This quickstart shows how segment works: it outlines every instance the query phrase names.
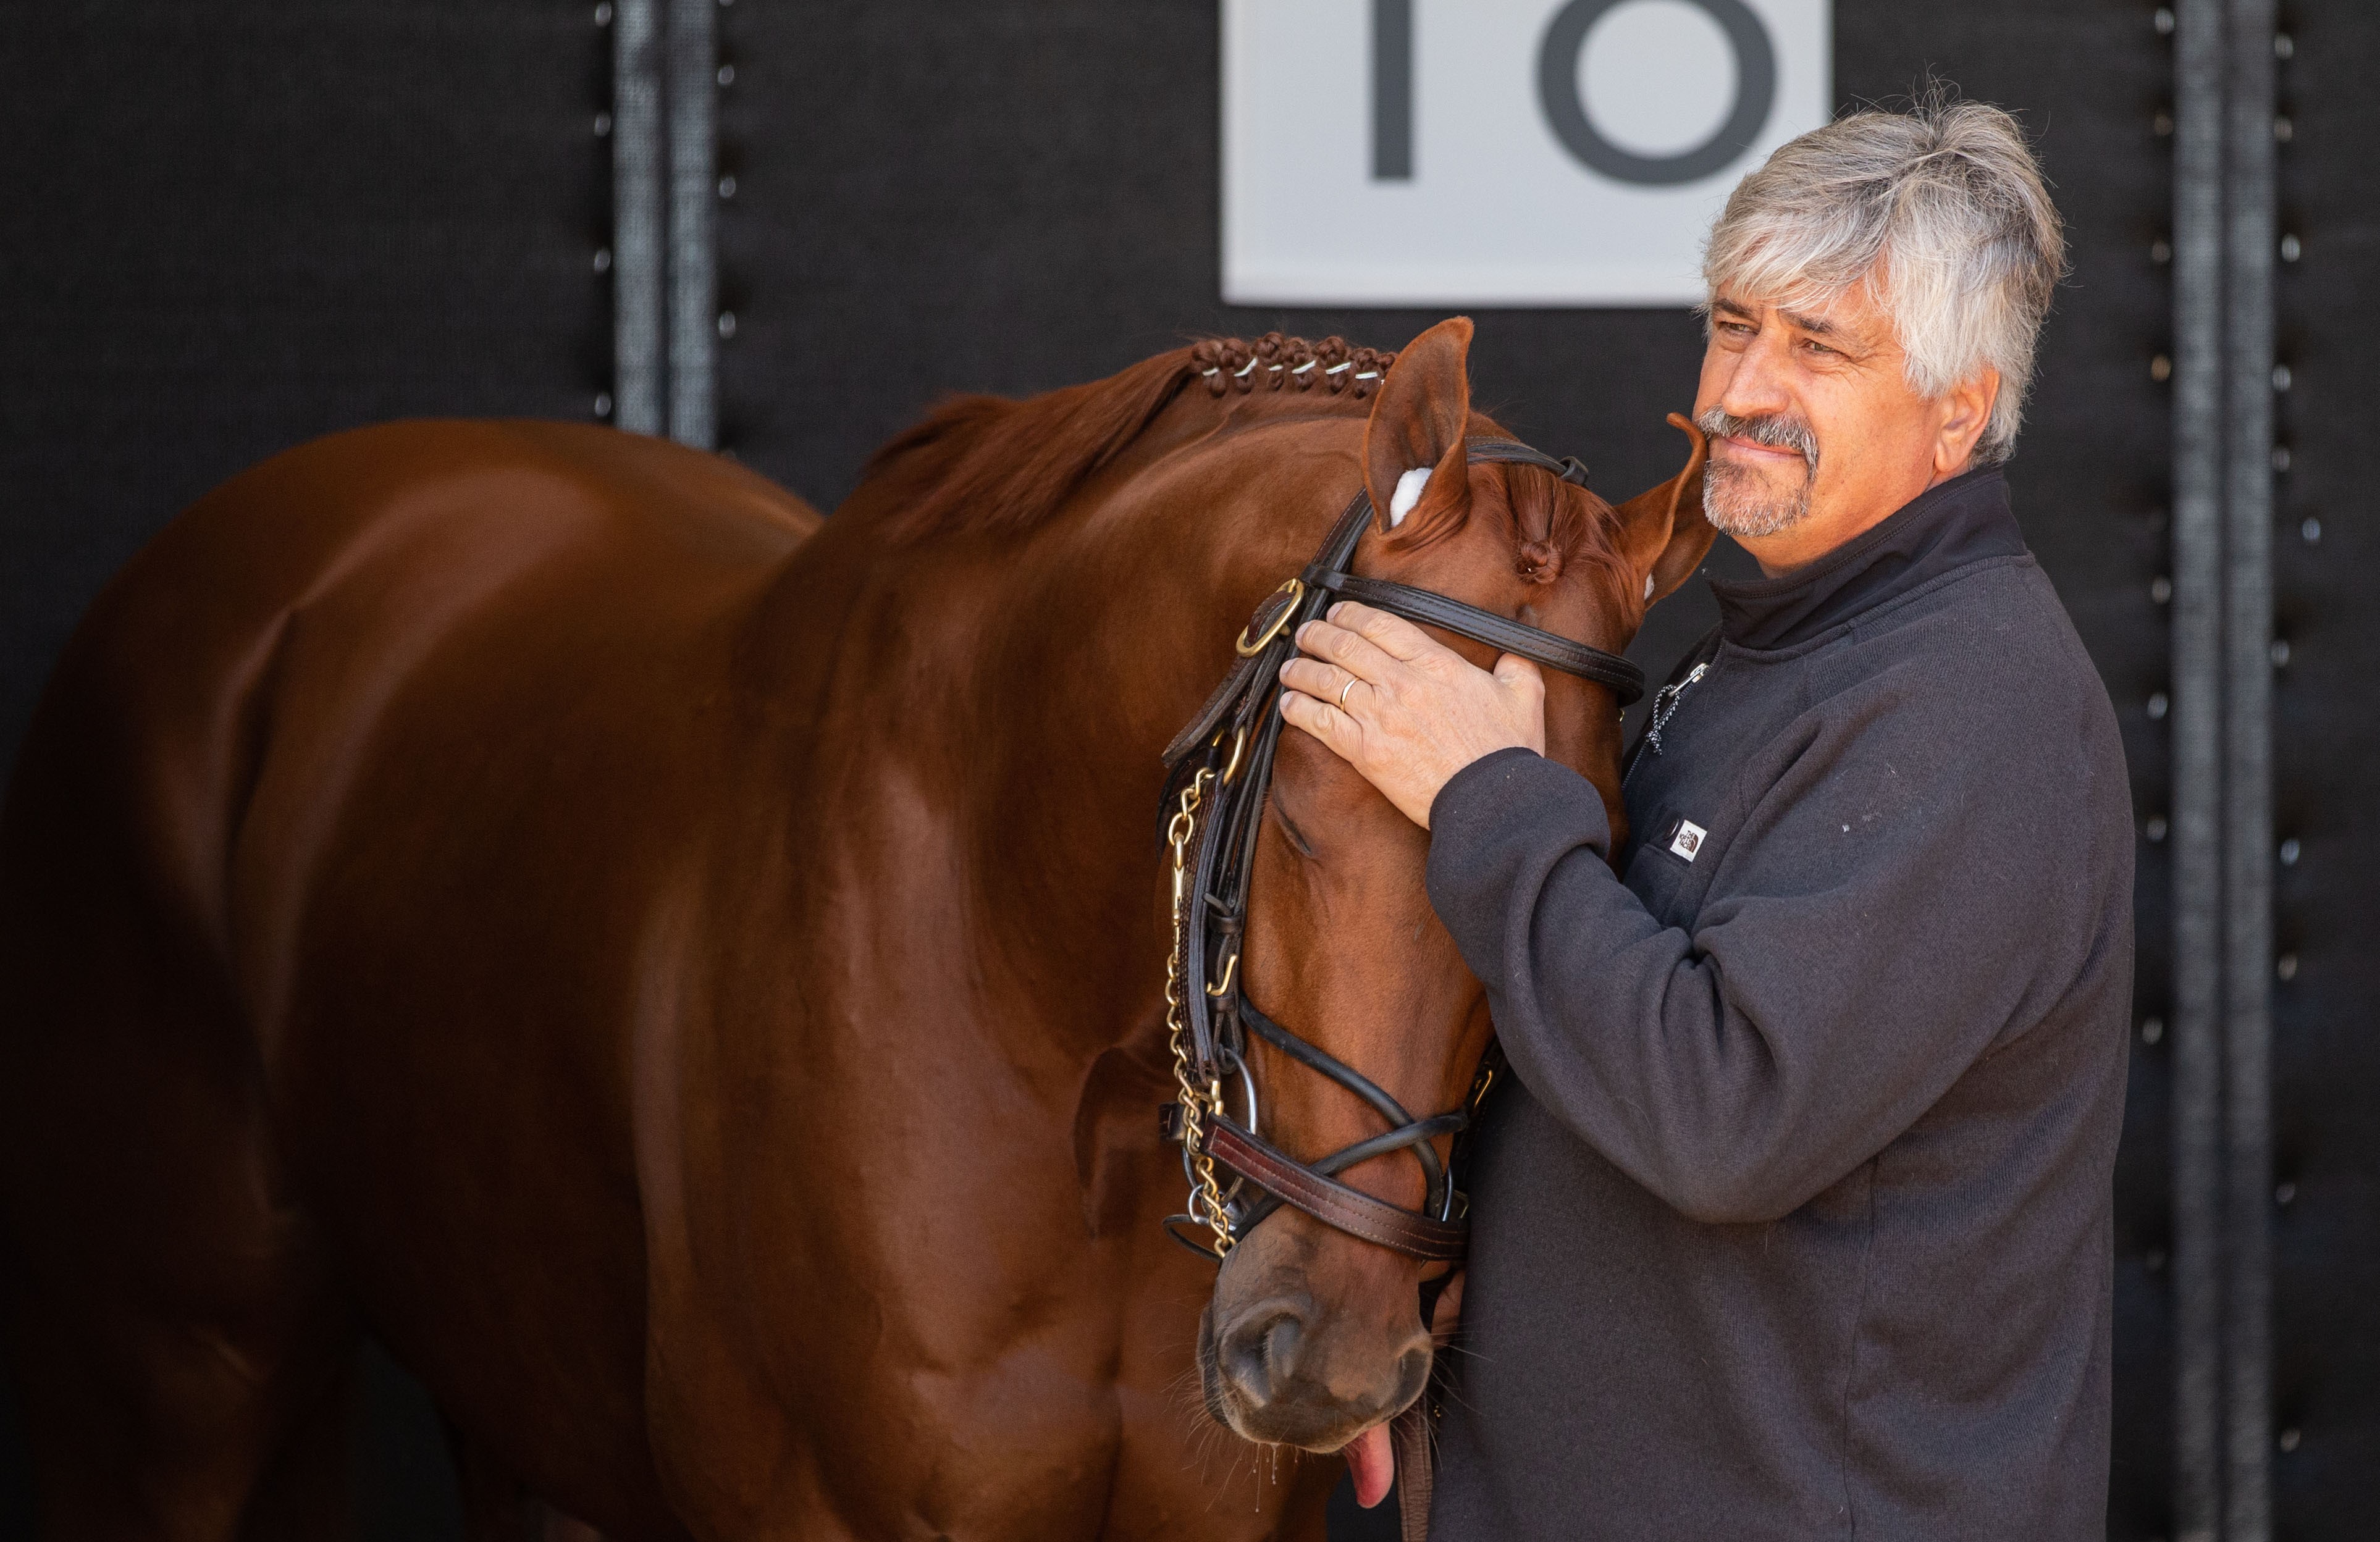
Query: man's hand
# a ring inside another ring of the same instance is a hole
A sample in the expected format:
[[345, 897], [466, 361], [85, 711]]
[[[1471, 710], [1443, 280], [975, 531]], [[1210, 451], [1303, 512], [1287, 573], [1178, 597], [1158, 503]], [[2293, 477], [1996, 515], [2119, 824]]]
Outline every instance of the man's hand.
[[1348, 762], [1406, 815], [1426, 829], [1435, 795], [1459, 770], [1495, 750], [1516, 747], [1544, 752], [1544, 679], [1536, 664], [1510, 654], [1500, 657], [1492, 674], [1479, 669], [1400, 617], [1352, 601], [1342, 601], [1298, 631], [1297, 641], [1308, 658], [1293, 659], [1282, 668], [1281, 714], [1289, 723], [1311, 735]]

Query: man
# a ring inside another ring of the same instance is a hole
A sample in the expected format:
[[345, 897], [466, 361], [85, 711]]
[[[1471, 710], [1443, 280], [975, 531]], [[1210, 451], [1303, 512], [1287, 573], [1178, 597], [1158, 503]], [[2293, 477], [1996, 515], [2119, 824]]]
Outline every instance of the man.
[[1481, 672], [1401, 620], [1349, 603], [1305, 629], [1282, 709], [1431, 831], [1430, 898], [1484, 984], [1517, 1083], [1493, 1099], [1475, 1150], [1473, 1254], [1444, 1419], [1434, 1537], [2085, 1538], [2102, 1535], [2107, 1467], [2112, 1166], [2121, 1112], [2131, 965], [2131, 823], [2126, 771], [2107, 694], [2013, 519], [2002, 474], [2063, 251], [2058, 219], [2017, 125], [1987, 105], [1927, 103], [1908, 114], [1859, 113], [1785, 145], [1731, 195], [1706, 248], [1709, 331], [1695, 413], [1712, 437], [1705, 510], [1760, 563], [1764, 579], [1715, 586], [1724, 620], [1662, 693], [1624, 783], [1631, 831], [1619, 851], [1590, 784], [1543, 758], [1542, 679], [1519, 659]]

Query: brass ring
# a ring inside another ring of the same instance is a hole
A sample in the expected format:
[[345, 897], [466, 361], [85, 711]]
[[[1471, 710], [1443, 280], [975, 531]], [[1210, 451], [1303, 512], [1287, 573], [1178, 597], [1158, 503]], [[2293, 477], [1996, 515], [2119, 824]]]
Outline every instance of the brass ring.
[[1242, 763], [1248, 735], [1245, 726], [1236, 728], [1229, 760], [1221, 774], [1221, 783], [1227, 786], [1232, 783]]
[[1265, 627], [1261, 635], [1251, 639], [1248, 629], [1256, 625], [1253, 620], [1241, 633], [1234, 645], [1237, 655], [1242, 658], [1253, 657], [1280, 636], [1296, 612], [1305, 589], [1301, 580], [1293, 578], [1287, 581], [1275, 592], [1288, 597], [1280, 612]]

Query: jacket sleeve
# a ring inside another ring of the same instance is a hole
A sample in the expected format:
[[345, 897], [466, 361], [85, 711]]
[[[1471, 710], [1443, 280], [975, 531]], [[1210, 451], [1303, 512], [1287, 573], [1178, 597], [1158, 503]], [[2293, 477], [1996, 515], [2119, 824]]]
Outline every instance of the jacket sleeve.
[[[1985, 725], [1937, 721], [1897, 735], [1879, 725], [1804, 725], [1723, 848], [1701, 854], [1716, 865], [1691, 932], [1663, 926], [1609, 867], [1610, 832], [1598, 794], [1574, 771], [1526, 751], [1502, 751], [1463, 770], [1433, 805], [1428, 880], [1432, 902], [1488, 990], [1499, 1035], [1521, 1081], [1559, 1121], [1673, 1208], [1699, 1220], [1754, 1221], [1782, 1218], [1852, 1172], [1912, 1124], [1980, 1055], [2046, 1012], [2079, 969], [2095, 925], [2087, 845], [2107, 834], [2063, 826], [2049, 781], [2072, 767], [2061, 757], [2008, 778], [2013, 757], [1992, 746]], [[1664, 850], [1645, 850], [1639, 862], [1677, 861]]]

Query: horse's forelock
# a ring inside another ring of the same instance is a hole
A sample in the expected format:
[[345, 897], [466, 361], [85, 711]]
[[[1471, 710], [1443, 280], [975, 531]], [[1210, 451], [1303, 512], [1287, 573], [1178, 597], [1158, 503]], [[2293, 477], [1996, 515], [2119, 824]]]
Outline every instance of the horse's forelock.
[[[1617, 515], [1609, 502], [1585, 489], [1573, 495], [1567, 486], [1534, 467], [1498, 464], [1511, 518], [1510, 532], [1517, 572], [1534, 583], [1552, 584], [1566, 571], [1581, 576], [1597, 571], [1623, 592], [1630, 571], [1620, 547], [1621, 531]], [[1546, 531], [1542, 537], [1531, 533], [1535, 528]]]

